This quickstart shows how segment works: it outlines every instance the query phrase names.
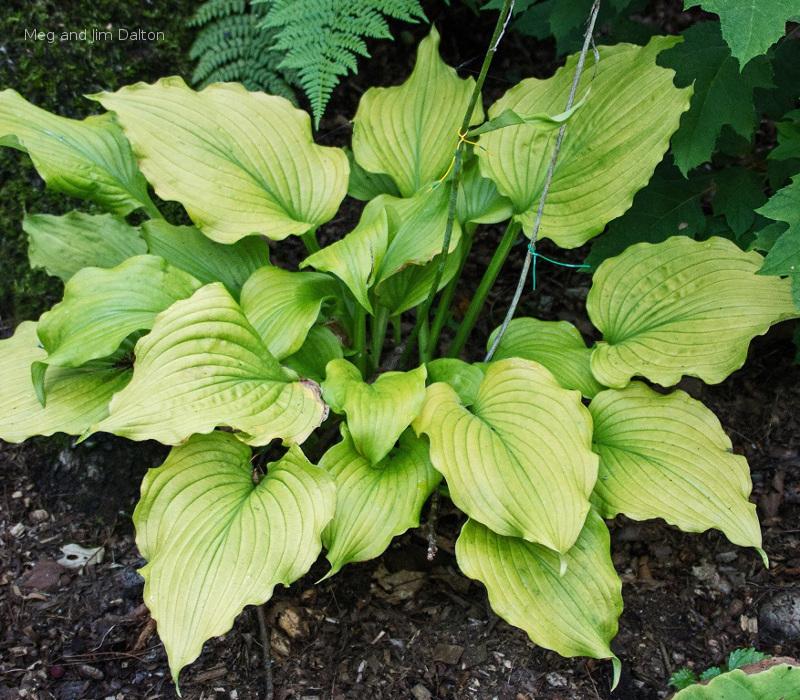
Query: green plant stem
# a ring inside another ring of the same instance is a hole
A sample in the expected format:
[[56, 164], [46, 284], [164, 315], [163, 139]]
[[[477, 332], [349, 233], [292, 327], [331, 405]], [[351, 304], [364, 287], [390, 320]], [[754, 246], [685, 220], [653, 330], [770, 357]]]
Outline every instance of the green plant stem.
[[353, 327], [353, 346], [356, 353], [355, 357], [356, 365], [364, 378], [366, 376], [367, 366], [366, 343], [366, 311], [360, 304], [356, 303]]
[[[401, 365], [406, 362], [419, 335], [423, 325], [428, 322], [428, 315], [438, 290], [445, 268], [455, 220], [458, 191], [462, 173], [463, 153], [467, 143], [460, 137], [455, 151], [450, 185], [451, 189], [448, 210], [448, 215], [438, 262], [435, 273], [427, 299], [417, 310], [415, 322], [399, 360]], [[460, 134], [465, 134], [469, 128], [473, 113], [480, 97], [481, 91], [498, 45], [503, 35], [515, 0], [504, 0], [503, 6], [498, 16], [490, 44], [485, 56], [461, 125]], [[428, 351], [427, 347], [421, 347], [421, 362]]]
[[397, 314], [391, 318], [392, 327], [393, 333], [393, 341], [395, 349], [401, 344], [402, 340], [402, 325], [401, 314]]
[[[529, 270], [536, 251], [537, 242], [545, 204], [567, 127], [566, 121], [560, 128], [555, 142], [539, 201], [535, 220], [531, 235], [531, 239], [513, 297], [503, 321], [491, 344], [485, 357], [484, 361], [491, 360], [515, 313], [525, 286]], [[583, 45], [576, 67], [566, 105], [565, 112], [572, 108], [585, 63], [586, 56], [592, 41], [593, 32], [600, 6], [600, 0], [594, 0], [590, 10], [589, 18], [587, 22]]]
[[457, 333], [446, 354], [449, 357], [457, 357], [462, 350], [473, 328], [482, 309], [488, 294], [494, 284], [505, 261], [517, 238], [520, 228], [519, 222], [510, 220], [500, 241], [475, 293], [472, 298], [464, 318], [459, 326]]
[[433, 355], [436, 351], [440, 335], [443, 328], [450, 316], [451, 308], [457, 286], [474, 241], [475, 225], [466, 225], [465, 230], [465, 241], [459, 266], [454, 276], [445, 288], [440, 298], [431, 328], [430, 335], [424, 360], [426, 362], [431, 360]]
[[304, 234], [303, 233], [301, 237], [306, 248], [310, 255], [311, 254], [316, 253], [321, 249], [316, 236], [316, 229], [312, 228]]
[[389, 315], [389, 311], [386, 307], [378, 306], [375, 314], [372, 318], [371, 337], [371, 361], [370, 365], [373, 372], [377, 370], [380, 365], [383, 348], [388, 327]]

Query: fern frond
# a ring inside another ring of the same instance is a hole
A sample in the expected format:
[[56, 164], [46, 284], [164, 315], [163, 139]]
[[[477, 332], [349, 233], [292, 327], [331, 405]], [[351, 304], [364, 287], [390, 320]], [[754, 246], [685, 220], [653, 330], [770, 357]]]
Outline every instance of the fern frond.
[[259, 27], [264, 17], [265, 8], [249, 6], [247, 0], [208, 0], [200, 6], [189, 25], [201, 27], [188, 54], [196, 63], [191, 82], [201, 87], [216, 82], [240, 82], [249, 90], [261, 90], [285, 97], [295, 103], [295, 95], [290, 84], [291, 76], [287, 70], [277, 68], [283, 56], [274, 49], [276, 30], [263, 29]]
[[291, 0], [253, 0], [253, 5], [265, 7], [267, 11], [260, 27], [277, 32], [273, 49], [285, 54], [278, 67], [297, 71], [297, 81], [309, 99], [317, 127], [334, 88], [342, 77], [351, 72], [357, 72], [357, 57], [370, 57], [365, 38], [391, 39], [387, 17], [409, 22], [417, 22], [426, 18], [418, 0]]

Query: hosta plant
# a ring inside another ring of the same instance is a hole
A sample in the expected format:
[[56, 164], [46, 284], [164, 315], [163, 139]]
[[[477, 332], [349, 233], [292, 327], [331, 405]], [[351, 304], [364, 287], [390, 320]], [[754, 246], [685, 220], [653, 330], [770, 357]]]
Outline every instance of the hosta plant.
[[[90, 96], [108, 112], [79, 121], [44, 113], [10, 89], [0, 93], [0, 143], [27, 152], [49, 187], [91, 202], [108, 213], [28, 214], [31, 262], [65, 281], [63, 301], [0, 343], [0, 438], [13, 442], [60, 432], [85, 437], [102, 432], [173, 446], [164, 464], [145, 475], [134, 520], [145, 580], [144, 596], [167, 651], [173, 678], [199, 655], [205, 640], [228, 631], [242, 608], [266, 602], [277, 584], [288, 585], [306, 573], [324, 548], [331, 576], [348, 564], [380, 556], [394, 537], [419, 524], [421, 510], [434, 490], [448, 495], [466, 517], [455, 550], [463, 573], [484, 583], [494, 610], [538, 644], [563, 654], [613, 660], [616, 678], [620, 665], [610, 647], [622, 606], [620, 581], [612, 565], [607, 520], [621, 513], [633, 519], [661, 518], [689, 532], [719, 529], [734, 543], [762, 551], [748, 468], [709, 409], [673, 386], [686, 374], [716, 384], [743, 364], [750, 340], [795, 312], [788, 279], [757, 274], [764, 258], [717, 237], [701, 242], [682, 237], [632, 247], [596, 269], [586, 307], [603, 340], [589, 347], [572, 324], [519, 317], [510, 324], [491, 361], [469, 363], [457, 357], [472, 326], [466, 319], [452, 345], [440, 351], [440, 334], [471, 243], [491, 224], [508, 223], [481, 289], [489, 287], [517, 235], [531, 233], [552, 147], [563, 124], [566, 134], [543, 212], [541, 234], [566, 248], [582, 245], [628, 208], [662, 158], [691, 96], [655, 58], [677, 39], [657, 36], [646, 45], [603, 46], [581, 78], [574, 107], [565, 111], [577, 57], [546, 80], [524, 79], [483, 113], [473, 79], [463, 79], [440, 59], [435, 29], [419, 46], [415, 69], [403, 85], [366, 91], [355, 115], [351, 153], [313, 143], [309, 117], [284, 99], [222, 83], [195, 92], [176, 77]], [[321, 248], [317, 241], [348, 195], [367, 203], [351, 232]], [[181, 205], [192, 226], [165, 221], [148, 189]], [[290, 237], [302, 237], [309, 254], [297, 265], [289, 265]], [[418, 343], [405, 343], [403, 319], [414, 317]], [[441, 299], [431, 323], [427, 315], [436, 291]], [[473, 298], [473, 321], [486, 294]]]

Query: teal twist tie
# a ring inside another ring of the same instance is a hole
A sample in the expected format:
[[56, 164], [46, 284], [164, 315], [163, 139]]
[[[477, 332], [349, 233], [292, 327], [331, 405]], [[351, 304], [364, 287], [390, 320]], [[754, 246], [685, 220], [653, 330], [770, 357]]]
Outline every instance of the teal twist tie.
[[540, 258], [552, 264], [562, 267], [576, 269], [588, 269], [592, 266], [588, 264], [572, 264], [556, 260], [543, 255], [537, 251], [532, 242], [528, 244], [528, 250], [532, 256], [532, 280], [533, 290], [536, 290], [537, 282], [536, 272], [537, 264], [537, 259]]

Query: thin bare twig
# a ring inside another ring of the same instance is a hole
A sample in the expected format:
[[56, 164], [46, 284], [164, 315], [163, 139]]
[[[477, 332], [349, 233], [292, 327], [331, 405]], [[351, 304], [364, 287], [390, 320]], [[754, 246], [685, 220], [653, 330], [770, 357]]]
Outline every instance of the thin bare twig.
[[266, 622], [263, 606], [259, 605], [255, 607], [256, 615], [258, 621], [259, 631], [262, 648], [264, 668], [264, 696], [265, 700], [274, 700], [273, 678], [271, 656], [271, 645]]
[[436, 531], [436, 524], [438, 515], [439, 503], [439, 495], [438, 491], [434, 491], [431, 500], [428, 514], [427, 525], [427, 541], [428, 545], [427, 552], [427, 561], [434, 561], [438, 550]]
[[[515, 313], [525, 286], [531, 263], [535, 252], [545, 204], [553, 178], [558, 157], [568, 124], [564, 122], [559, 129], [548, 168], [539, 202], [535, 221], [524, 263], [513, 298], [502, 324], [492, 343], [484, 361], [489, 361], [493, 356]], [[579, 83], [584, 69], [586, 57], [589, 47], [593, 45], [593, 32], [600, 6], [600, 0], [594, 0], [590, 12], [583, 44], [576, 68], [568, 98], [565, 111], [570, 110], [573, 106]]]

